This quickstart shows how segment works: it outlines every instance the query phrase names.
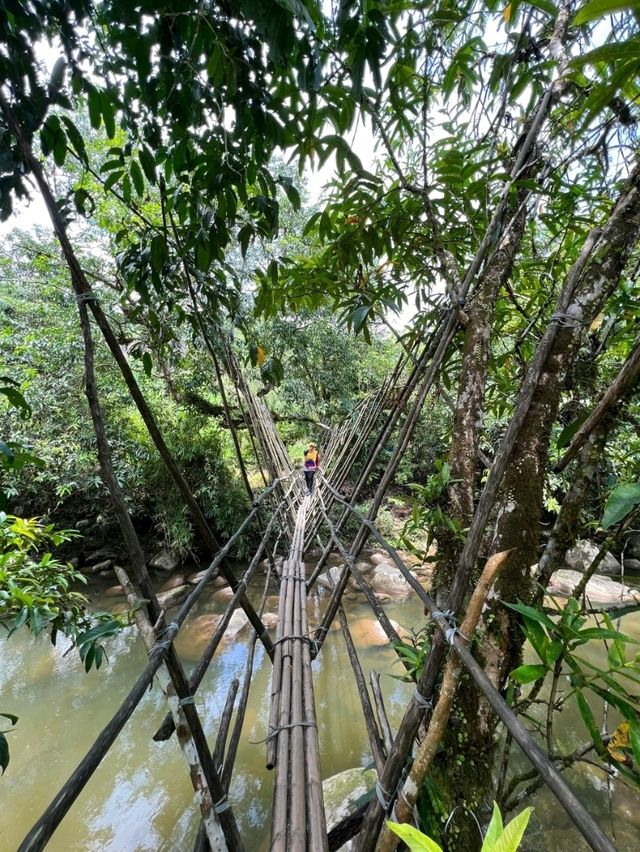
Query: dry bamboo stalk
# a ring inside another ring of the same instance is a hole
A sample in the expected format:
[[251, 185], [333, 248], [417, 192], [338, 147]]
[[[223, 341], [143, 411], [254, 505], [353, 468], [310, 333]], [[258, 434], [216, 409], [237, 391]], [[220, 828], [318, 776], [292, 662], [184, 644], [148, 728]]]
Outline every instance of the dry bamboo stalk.
[[[222, 781], [223, 787], [228, 794], [236, 756], [242, 731], [249, 695], [253, 670], [255, 650], [258, 636], [254, 634], [250, 645], [245, 668], [245, 675], [234, 726], [222, 773]], [[264, 611], [271, 575], [271, 569], [269, 569], [265, 580], [263, 593], [258, 612], [261, 618]]]
[[[309, 831], [308, 832], [308, 852], [328, 852], [328, 844], [321, 775], [318, 730], [313, 691], [313, 684], [310, 647], [308, 642], [304, 642], [302, 647], [303, 655], [303, 679], [305, 718], [307, 722], [304, 732], [307, 775], [306, 793]], [[302, 635], [308, 636], [308, 626], [306, 604], [306, 588], [304, 583], [300, 583], [304, 604], [301, 610], [302, 623], [301, 621]]]
[[235, 700], [239, 686], [239, 680], [235, 677], [231, 683], [227, 696], [221, 717], [213, 754], [214, 764], [219, 772], [223, 765], [228, 732], [234, 708]]
[[342, 606], [340, 606], [338, 612], [346, 647], [355, 678], [361, 703], [366, 727], [377, 773], [381, 773], [384, 765], [385, 757], [383, 743], [376, 722], [365, 679], [349, 629], [347, 619]]
[[388, 755], [393, 745], [393, 736], [386, 712], [380, 684], [379, 674], [373, 670], [370, 674], [371, 685], [377, 712], [379, 727], [381, 731], [386, 754]]
[[[396, 800], [394, 817], [396, 822], [407, 822], [410, 818], [421, 787], [427, 775], [438, 748], [443, 738], [455, 696], [462, 667], [462, 663], [457, 655], [452, 655], [447, 662], [438, 701], [432, 715], [426, 735], [412, 764], [410, 771]], [[490, 557], [472, 594], [464, 619], [460, 628], [460, 635], [467, 640], [471, 639], [477, 627], [486, 597], [496, 577], [508, 558], [510, 551], [503, 551]], [[380, 833], [376, 847], [376, 852], [393, 852], [399, 840], [385, 825]]]
[[[178, 733], [178, 738], [182, 752], [188, 765], [197, 803], [201, 811], [205, 830], [212, 852], [226, 852], [227, 846], [222, 827], [217, 817], [211, 793], [209, 789], [188, 722], [166, 665], [164, 662], [159, 668], [156, 674], [160, 686], [169, 705]], [[115, 571], [124, 590], [129, 604], [134, 610], [134, 615], [138, 629], [148, 651], [152, 649], [156, 642], [156, 638], [153, 628], [146, 615], [139, 606], [139, 598], [127, 574], [123, 568], [116, 566]]]
[[[306, 852], [306, 786], [304, 752], [304, 722], [302, 660], [302, 638], [296, 638], [293, 642], [292, 681], [292, 697], [291, 720], [293, 727], [291, 731], [290, 781], [291, 795], [288, 829], [287, 852]], [[296, 552], [296, 560], [294, 592], [294, 635], [301, 637], [301, 608], [302, 604], [301, 591], [300, 562]]]

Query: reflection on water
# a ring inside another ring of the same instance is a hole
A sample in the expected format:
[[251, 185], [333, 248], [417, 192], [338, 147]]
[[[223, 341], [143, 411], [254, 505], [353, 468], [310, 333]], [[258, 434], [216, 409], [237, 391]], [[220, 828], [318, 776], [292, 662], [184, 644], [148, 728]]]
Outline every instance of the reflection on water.
[[[16, 731], [10, 735], [11, 763], [1, 783], [0, 852], [12, 852], [52, 799], [130, 689], [146, 662], [146, 651], [131, 627], [109, 644], [109, 658], [100, 671], [85, 674], [76, 653], [33, 638], [23, 630], [0, 645], [0, 710], [20, 716]], [[151, 738], [167, 708], [157, 686], [146, 696], [52, 839], [48, 849], [123, 852], [134, 850], [191, 850], [198, 824], [190, 785], [177, 741], [156, 744]], [[358, 697], [340, 631], [332, 631], [313, 669], [324, 777], [371, 761]], [[265, 744], [251, 744], [266, 737], [271, 664], [258, 644], [244, 730], [237, 758], [230, 796], [248, 851], [267, 849], [273, 777], [264, 767]], [[198, 693], [197, 702], [209, 740], [213, 743], [231, 679], [243, 677], [250, 633], [246, 631], [235, 640], [220, 647]], [[552, 796], [543, 790], [535, 799], [537, 820], [528, 849], [581, 851], [581, 840]], [[372, 669], [380, 672], [385, 701], [392, 726], [398, 723], [412, 688], [389, 676], [402, 671], [387, 647], [361, 647], [360, 656], [367, 680]], [[637, 849], [639, 798], [615, 782], [613, 804], [619, 850]], [[606, 782], [586, 764], [569, 777], [588, 807], [608, 826]], [[386, 605], [388, 615], [406, 627], [421, 626], [424, 620], [421, 604], [413, 601]], [[586, 739], [580, 719], [565, 710], [558, 731], [567, 750]], [[178, 646], [188, 669], [198, 657], [198, 637], [187, 633]], [[223, 612], [224, 605], [205, 593], [190, 620], [207, 613]], [[309, 623], [316, 624], [327, 599], [313, 596], [309, 604]], [[349, 619], [371, 616], [365, 604], [349, 603]], [[625, 620], [625, 631], [640, 638], [640, 618]], [[113, 599], [101, 601], [98, 594], [94, 600], [99, 607], [113, 605]], [[251, 590], [255, 602], [260, 598], [261, 588]]]

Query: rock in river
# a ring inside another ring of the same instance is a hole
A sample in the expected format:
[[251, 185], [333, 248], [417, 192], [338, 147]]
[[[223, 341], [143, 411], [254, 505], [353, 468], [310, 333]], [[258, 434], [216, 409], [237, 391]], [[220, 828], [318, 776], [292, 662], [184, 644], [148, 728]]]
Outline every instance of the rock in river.
[[[340, 821], [350, 814], [354, 813], [359, 807], [371, 797], [376, 784], [377, 776], [375, 770], [357, 767], [334, 775], [323, 781], [323, 796], [325, 804], [327, 830], [331, 831]], [[341, 852], [354, 849], [355, 840], [351, 840], [341, 847]]]
[[[565, 556], [565, 563], [569, 569], [580, 572], [586, 572], [599, 552], [599, 547], [593, 542], [586, 540], [578, 540], [574, 546], [568, 550]], [[598, 575], [621, 575], [621, 566], [617, 559], [610, 553], [606, 553], [605, 557], [598, 567]]]
[[[591, 603], [640, 603], [640, 591], [628, 587], [605, 576], [595, 574], [588, 582], [586, 588], [586, 595]], [[560, 569], [551, 576], [547, 590], [551, 595], [558, 594], [565, 596], [570, 596], [582, 578], [582, 573], [566, 569]]]
[[190, 590], [189, 584], [184, 584], [163, 592], [159, 592], [157, 596], [160, 606], [164, 608], [168, 608], [176, 605], [182, 602], [187, 596]]
[[179, 557], [174, 553], [165, 549], [156, 554], [149, 562], [149, 566], [154, 569], [165, 572], [170, 572], [174, 570], [179, 563]]
[[389, 563], [378, 563], [369, 581], [374, 591], [389, 595], [394, 598], [399, 599], [405, 599], [409, 597], [411, 593], [411, 588], [400, 571], [396, 566]]
[[[376, 618], [362, 618], [349, 623], [349, 627], [354, 643], [358, 648], [367, 647], [377, 647], [389, 645], [389, 639], [380, 624]], [[392, 625], [401, 638], [406, 636], [408, 631], [396, 622], [390, 619]]]
[[160, 588], [159, 591], [162, 592], [168, 591], [177, 587], [185, 585], [186, 581], [184, 575], [180, 574], [176, 574], [168, 579]]

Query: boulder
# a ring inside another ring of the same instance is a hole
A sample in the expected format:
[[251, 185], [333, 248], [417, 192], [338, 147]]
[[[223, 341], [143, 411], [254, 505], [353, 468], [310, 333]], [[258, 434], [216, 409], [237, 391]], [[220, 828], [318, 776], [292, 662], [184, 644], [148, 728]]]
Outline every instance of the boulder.
[[233, 613], [224, 634], [224, 639], [228, 641], [237, 637], [246, 627], [249, 623], [248, 618], [242, 609], [236, 609]]
[[[565, 556], [565, 563], [568, 568], [583, 573], [589, 568], [599, 551], [599, 547], [593, 542], [586, 540], [578, 540], [574, 546], [568, 550]], [[598, 567], [598, 574], [603, 575], [620, 575], [621, 571], [621, 566], [617, 559], [611, 554], [607, 553]]]
[[[379, 647], [389, 645], [389, 639], [377, 619], [373, 618], [364, 618], [353, 621], [348, 625], [356, 648]], [[390, 619], [391, 624], [402, 638], [407, 635], [407, 631], [396, 622]]]
[[149, 562], [150, 567], [156, 570], [169, 573], [174, 570], [179, 564], [179, 557], [174, 552], [164, 549], [157, 553]]
[[177, 574], [168, 579], [160, 588], [159, 590], [161, 593], [175, 588], [181, 586], [185, 585], [186, 581], [184, 575], [181, 574]]
[[355, 563], [355, 567], [357, 571], [364, 575], [368, 575], [373, 569], [374, 565], [368, 561], [360, 560]]
[[[341, 565], [327, 569], [327, 571], [320, 574], [317, 579], [318, 586], [331, 590], [338, 584], [343, 566]], [[352, 588], [359, 588], [357, 582], [353, 576], [349, 576], [348, 585]]]
[[124, 596], [125, 593], [122, 585], [115, 585], [105, 589], [103, 593], [105, 597], [113, 597]]
[[234, 596], [234, 592], [229, 586], [222, 588], [218, 589], [212, 596], [214, 600], [225, 603], [231, 600]]
[[92, 566], [92, 571], [95, 573], [107, 571], [113, 567], [114, 563], [114, 559], [107, 559], [100, 562], [96, 563]]
[[187, 622], [180, 631], [175, 641], [176, 647], [180, 654], [191, 660], [199, 659], [221, 619], [221, 615], [208, 613]]
[[277, 627], [278, 617], [276, 613], [263, 613], [262, 618], [263, 623], [267, 629], [274, 629]]
[[89, 564], [93, 564], [103, 562], [107, 560], [117, 560], [117, 553], [110, 548], [101, 548], [91, 553], [87, 556], [85, 561]]
[[368, 555], [368, 560], [375, 565], [383, 563], [387, 563], [389, 558], [388, 554], [381, 552], [375, 552]]
[[631, 532], [626, 538], [625, 559], [625, 563], [627, 562], [627, 558], [635, 560], [640, 560], [640, 532]]
[[624, 570], [625, 574], [640, 574], [640, 559], [624, 558]]
[[120, 615], [128, 612], [129, 608], [128, 603], [121, 602], [111, 606], [109, 609], [110, 612], [115, 615]]
[[[353, 813], [373, 795], [377, 777], [375, 770], [357, 767], [342, 772], [332, 776], [323, 781], [323, 795], [325, 807], [327, 826], [327, 831], [330, 831], [347, 816]], [[356, 840], [354, 839], [341, 846], [341, 852], [355, 849]]]
[[[586, 595], [591, 603], [640, 603], [640, 591], [628, 587], [605, 576], [595, 574], [588, 582], [586, 588]], [[558, 594], [564, 596], [570, 596], [582, 578], [582, 573], [566, 569], [560, 569], [551, 576], [547, 590], [551, 595]]]
[[106, 575], [111, 573], [110, 567], [104, 571], [102, 567], [103, 563], [97, 563], [97, 565], [85, 565], [80, 568], [80, 572], [86, 576], [92, 576], [98, 574]]
[[369, 580], [374, 592], [387, 594], [396, 599], [405, 599], [409, 597], [411, 593], [411, 588], [397, 567], [388, 563], [378, 563], [374, 571]]
[[157, 594], [158, 601], [161, 607], [165, 609], [176, 605], [185, 600], [190, 590], [189, 584], [184, 584], [173, 588], [172, 588]]

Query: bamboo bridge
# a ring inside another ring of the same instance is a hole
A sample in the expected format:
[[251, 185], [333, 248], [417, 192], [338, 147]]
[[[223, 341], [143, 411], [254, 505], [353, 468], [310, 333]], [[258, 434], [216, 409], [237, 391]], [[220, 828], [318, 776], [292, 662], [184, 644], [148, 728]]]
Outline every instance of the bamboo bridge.
[[[294, 469], [266, 406], [254, 393], [227, 345], [222, 364], [238, 392], [238, 400], [257, 454], [266, 469], [264, 490], [252, 499], [252, 509], [226, 544], [215, 552], [205, 574], [170, 620], [136, 608], [136, 620], [150, 660], [120, 707], [20, 846], [21, 852], [43, 849], [155, 679], [165, 694], [169, 713], [153, 739], [166, 740], [175, 733], [183, 752], [201, 821], [195, 848], [238, 851], [245, 848], [233, 813], [244, 805], [228, 798], [247, 703], [256, 642], [260, 640], [273, 664], [269, 722], [264, 741], [266, 765], [274, 770], [273, 800], [270, 848], [276, 852], [329, 852], [355, 836], [363, 852], [396, 848], [383, 819], [411, 820], [421, 778], [422, 745], [411, 759], [419, 728], [444, 709], [452, 665], [464, 667], [593, 849], [611, 852], [614, 848], [555, 767], [520, 723], [470, 653], [468, 645], [492, 578], [487, 573], [468, 604], [453, 591], [449, 611], [442, 612], [375, 526], [376, 515], [412, 434], [422, 407], [435, 378], [438, 352], [448, 333], [447, 317], [429, 340], [405, 353], [383, 386], [360, 401], [349, 417], [330, 432], [323, 448], [323, 468], [311, 497], [305, 494], [300, 473]], [[436, 629], [431, 653], [397, 731], [392, 734], [378, 691], [369, 694], [340, 601], [350, 577], [354, 577], [391, 643], [399, 637], [365, 577], [356, 569], [356, 560], [370, 538], [385, 550], [430, 614]], [[312, 660], [322, 653], [323, 641], [338, 615], [358, 689], [378, 780], [375, 797], [327, 834], [322, 788], [322, 773], [314, 697]], [[255, 630], [242, 691], [236, 707], [237, 684], [229, 693], [213, 749], [206, 739], [193, 699], [236, 608], [243, 607]], [[235, 592], [192, 674], [187, 679], [172, 643], [207, 583], [220, 572]], [[261, 618], [267, 592], [256, 612], [245, 593], [265, 556], [280, 588], [276, 639], [272, 642]], [[318, 627], [310, 631], [305, 600], [332, 552], [338, 552], [343, 563]], [[226, 560], [241, 535], [252, 522], [260, 524], [261, 540], [244, 574], [238, 579]], [[394, 445], [378, 483], [366, 517], [354, 507], [393, 433]], [[138, 589], [121, 568], [118, 575], [132, 605], [149, 596], [148, 588]], [[319, 546], [321, 555], [310, 577], [305, 577], [304, 553]], [[365, 460], [347, 498], [342, 490], [355, 462]], [[346, 521], [354, 518], [359, 529], [351, 544], [343, 541]], [[275, 554], [284, 541], [288, 552], [278, 573]], [[438, 696], [436, 680], [444, 669], [445, 677]], [[234, 707], [237, 721], [230, 732]]]

